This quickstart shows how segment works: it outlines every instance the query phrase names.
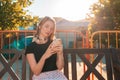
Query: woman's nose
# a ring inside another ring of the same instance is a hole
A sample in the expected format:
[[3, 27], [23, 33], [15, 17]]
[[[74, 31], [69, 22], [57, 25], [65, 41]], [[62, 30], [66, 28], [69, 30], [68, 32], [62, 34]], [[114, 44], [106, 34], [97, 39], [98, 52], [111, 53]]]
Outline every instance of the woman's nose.
[[49, 28], [46, 30], [49, 32], [51, 32], [51, 29]]

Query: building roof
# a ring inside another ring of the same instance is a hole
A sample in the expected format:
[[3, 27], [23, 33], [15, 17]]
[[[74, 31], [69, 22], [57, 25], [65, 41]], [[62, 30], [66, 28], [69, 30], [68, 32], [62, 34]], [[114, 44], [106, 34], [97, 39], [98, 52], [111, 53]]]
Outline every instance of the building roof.
[[74, 29], [75, 30], [79, 28], [80, 27], [87, 27], [89, 23], [89, 21], [87, 20], [83, 20], [75, 21], [71, 21], [61, 18], [55, 18], [56, 22], [57, 29], [61, 30], [70, 29]]

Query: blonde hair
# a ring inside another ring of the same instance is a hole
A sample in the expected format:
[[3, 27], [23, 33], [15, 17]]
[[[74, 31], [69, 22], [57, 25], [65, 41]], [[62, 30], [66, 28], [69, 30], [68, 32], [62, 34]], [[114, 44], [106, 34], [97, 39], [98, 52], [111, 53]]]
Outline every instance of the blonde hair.
[[33, 37], [33, 41], [35, 41], [39, 36], [41, 29], [43, 25], [46, 21], [52, 21], [54, 23], [54, 27], [53, 30], [54, 28], [53, 32], [49, 37], [50, 40], [53, 40], [55, 37], [56, 27], [56, 23], [55, 19], [51, 17], [45, 16], [39, 23], [36, 29], [37, 30], [35, 36]]

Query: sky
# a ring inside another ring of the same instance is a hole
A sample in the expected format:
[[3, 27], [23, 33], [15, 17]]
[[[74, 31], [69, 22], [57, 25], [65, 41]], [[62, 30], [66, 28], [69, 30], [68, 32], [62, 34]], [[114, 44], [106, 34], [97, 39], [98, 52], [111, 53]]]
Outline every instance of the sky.
[[60, 17], [65, 18], [65, 19], [74, 21], [83, 19], [85, 18], [87, 13], [89, 13], [89, 9], [90, 5], [98, 1], [99, 0], [34, 0], [32, 5], [27, 8], [29, 11], [28, 15], [29, 14], [35, 16], [43, 17], [45, 16], [56, 17]]

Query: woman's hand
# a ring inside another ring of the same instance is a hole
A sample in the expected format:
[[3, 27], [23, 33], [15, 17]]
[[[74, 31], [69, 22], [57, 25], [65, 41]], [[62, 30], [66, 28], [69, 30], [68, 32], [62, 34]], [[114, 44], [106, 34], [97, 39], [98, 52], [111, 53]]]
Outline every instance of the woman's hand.
[[57, 39], [55, 40], [51, 43], [43, 56], [45, 59], [49, 58], [51, 56], [53, 56], [51, 55], [58, 53], [56, 54], [61, 54], [63, 52], [63, 48], [62, 43], [60, 39]]
[[53, 45], [50, 45], [43, 56], [45, 59], [49, 58], [51, 56], [56, 53], [53, 47], [51, 46]]
[[52, 44], [53, 50], [57, 53], [62, 53], [63, 51], [63, 47], [61, 39], [57, 39], [55, 40], [54, 40]]
[[62, 54], [63, 52], [63, 45], [59, 45], [55, 47], [54, 50], [57, 54]]

